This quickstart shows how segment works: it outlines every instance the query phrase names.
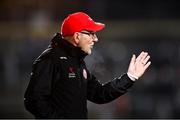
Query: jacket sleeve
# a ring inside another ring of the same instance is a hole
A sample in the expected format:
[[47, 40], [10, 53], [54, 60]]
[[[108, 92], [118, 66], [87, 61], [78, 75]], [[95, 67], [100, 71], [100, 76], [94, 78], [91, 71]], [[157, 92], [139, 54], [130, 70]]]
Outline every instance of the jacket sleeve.
[[134, 83], [134, 81], [130, 80], [130, 78], [126, 75], [128, 74], [123, 74], [121, 77], [117, 78], [115, 78], [115, 79], [104, 84], [101, 84], [98, 80], [97, 81], [95, 76], [91, 75], [91, 77], [88, 81], [87, 88], [87, 96], [88, 100], [92, 101], [93, 102], [98, 104], [102, 104], [107, 103], [117, 98], [127, 92], [127, 91]]
[[33, 65], [33, 69], [28, 87], [25, 93], [24, 103], [27, 110], [33, 114], [36, 118], [47, 118], [56, 117], [54, 116], [56, 113], [55, 109], [52, 105], [51, 98], [52, 84], [55, 71], [55, 69], [54, 65], [50, 59], [46, 59]]

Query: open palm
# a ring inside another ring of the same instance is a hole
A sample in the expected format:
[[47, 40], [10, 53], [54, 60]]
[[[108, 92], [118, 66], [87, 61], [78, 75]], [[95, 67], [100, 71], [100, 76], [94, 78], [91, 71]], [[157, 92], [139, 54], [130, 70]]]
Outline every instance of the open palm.
[[150, 66], [151, 62], [147, 60], [151, 59], [150, 58], [150, 57], [147, 52], [141, 52], [139, 56], [138, 55], [137, 59], [135, 55], [132, 56], [129, 66], [128, 71], [127, 73], [133, 76], [137, 79], [141, 77], [149, 66]]

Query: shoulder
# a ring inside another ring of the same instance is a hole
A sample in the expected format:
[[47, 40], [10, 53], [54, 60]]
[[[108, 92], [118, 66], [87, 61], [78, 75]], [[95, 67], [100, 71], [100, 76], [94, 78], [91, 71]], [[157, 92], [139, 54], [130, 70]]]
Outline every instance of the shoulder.
[[51, 49], [53, 48], [47, 48], [47, 49], [43, 51], [40, 55], [40, 56], [37, 57], [33, 64], [36, 64], [45, 60], [49, 60], [47, 59], [51, 60], [50, 59], [52, 55], [51, 55], [53, 50]]
[[42, 52], [38, 58], [37, 57], [33, 64], [43, 63], [41, 62], [45, 61], [48, 61], [55, 64], [58, 64], [62, 61], [67, 61], [68, 57], [66, 53], [63, 49], [59, 48], [50, 48], [52, 47], [48, 48]]

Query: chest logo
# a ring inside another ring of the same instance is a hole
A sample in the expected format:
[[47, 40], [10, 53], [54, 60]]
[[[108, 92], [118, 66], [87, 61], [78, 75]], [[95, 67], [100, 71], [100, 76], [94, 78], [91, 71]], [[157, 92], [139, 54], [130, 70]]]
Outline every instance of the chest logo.
[[71, 78], [75, 78], [76, 77], [75, 70], [74, 68], [70, 67], [69, 66], [69, 70], [68, 77]]
[[60, 59], [66, 59], [67, 61], [67, 57], [60, 57]]
[[87, 73], [85, 69], [83, 69], [83, 76], [86, 80], [87, 78]]

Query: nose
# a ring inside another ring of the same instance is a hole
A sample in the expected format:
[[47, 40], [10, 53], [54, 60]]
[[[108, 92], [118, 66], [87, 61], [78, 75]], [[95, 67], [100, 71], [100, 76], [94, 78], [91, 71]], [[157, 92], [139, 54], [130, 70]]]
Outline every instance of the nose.
[[96, 36], [93, 40], [94, 42], [98, 42], [98, 38]]

